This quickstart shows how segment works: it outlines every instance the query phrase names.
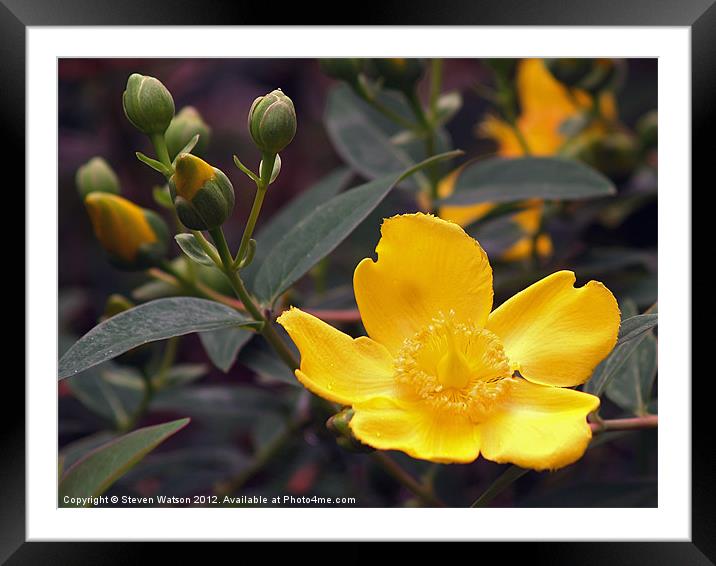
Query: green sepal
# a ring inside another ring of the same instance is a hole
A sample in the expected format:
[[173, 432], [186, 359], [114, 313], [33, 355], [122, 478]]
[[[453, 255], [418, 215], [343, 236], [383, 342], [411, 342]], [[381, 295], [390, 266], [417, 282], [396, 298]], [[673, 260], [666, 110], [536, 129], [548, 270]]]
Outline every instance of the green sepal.
[[172, 201], [171, 196], [168, 185], [166, 184], [164, 185], [158, 185], [153, 187], [152, 192], [153, 198], [156, 204], [162, 207], [170, 210], [174, 210], [174, 205]]
[[169, 177], [174, 173], [171, 169], [160, 162], [147, 156], [141, 152], [136, 152], [135, 154], [140, 161], [155, 170], [167, 177]]

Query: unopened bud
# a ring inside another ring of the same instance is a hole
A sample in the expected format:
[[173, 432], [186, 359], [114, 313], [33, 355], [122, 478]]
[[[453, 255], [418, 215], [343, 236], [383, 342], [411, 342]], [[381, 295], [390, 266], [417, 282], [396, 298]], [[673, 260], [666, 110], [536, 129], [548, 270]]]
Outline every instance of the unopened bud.
[[85, 202], [96, 236], [115, 266], [128, 270], [142, 270], [156, 265], [166, 254], [168, 248], [169, 234], [167, 226], [155, 212], [140, 207], [123, 197], [107, 193], [93, 192], [86, 197]]
[[324, 74], [330, 77], [338, 80], [342, 80], [350, 84], [355, 84], [359, 75], [364, 67], [364, 60], [356, 58], [337, 58], [333, 59], [321, 59], [319, 62], [320, 67]]
[[424, 71], [424, 63], [421, 59], [413, 58], [394, 58], [390, 59], [374, 59], [375, 67], [383, 81], [383, 85], [387, 88], [398, 90], [407, 93], [411, 93], [422, 76]]
[[211, 128], [206, 124], [197, 110], [191, 106], [187, 106], [182, 109], [172, 120], [165, 134], [165, 138], [170, 159], [173, 160], [182, 151], [195, 135], [199, 134], [199, 139], [196, 146], [192, 151], [197, 155], [201, 155], [205, 152], [208, 145]]
[[153, 77], [134, 73], [129, 78], [122, 99], [125, 113], [130, 122], [138, 129], [148, 135], [154, 135], [163, 134], [169, 126], [174, 115], [175, 109], [174, 102], [171, 94], [159, 80]]
[[187, 227], [193, 230], [211, 230], [220, 227], [232, 213], [235, 202], [234, 190], [232, 184], [224, 173], [201, 159], [191, 154], [185, 153], [178, 157], [175, 168], [175, 172], [169, 182], [170, 193], [180, 220]]
[[103, 158], [98, 156], [91, 159], [86, 163], [78, 168], [75, 179], [77, 188], [80, 194], [83, 199], [92, 192], [99, 192], [115, 194], [120, 194], [120, 189], [119, 180], [113, 170]]
[[255, 98], [248, 115], [248, 128], [254, 142], [261, 151], [268, 154], [277, 154], [287, 146], [294, 138], [297, 127], [297, 120], [293, 102], [278, 88], [267, 95]]

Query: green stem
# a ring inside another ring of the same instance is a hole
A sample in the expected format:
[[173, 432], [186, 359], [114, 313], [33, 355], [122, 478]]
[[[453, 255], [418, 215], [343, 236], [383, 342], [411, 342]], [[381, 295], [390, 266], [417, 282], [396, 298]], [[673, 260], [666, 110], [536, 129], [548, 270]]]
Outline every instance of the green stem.
[[172, 162], [169, 156], [165, 138], [163, 134], [155, 134], [150, 136], [150, 139], [154, 147], [158, 160], [164, 165], [173, 171], [174, 169]]
[[437, 497], [429, 486], [420, 483], [411, 476], [384, 452], [380, 451], [372, 452], [372, 457], [397, 481], [421, 499], [425, 503], [437, 507], [446, 507], [445, 503]]
[[155, 390], [160, 390], [166, 385], [166, 381], [169, 371], [174, 363], [178, 349], [179, 337], [176, 336], [168, 339], [163, 353], [162, 359], [158, 368], [155, 376], [152, 381]]
[[151, 378], [144, 372], [142, 372], [144, 387], [143, 395], [139, 405], [129, 420], [121, 429], [122, 432], [128, 432], [135, 428], [139, 421], [145, 414], [149, 406], [154, 395], [154, 389]]
[[299, 363], [285, 343], [277, 333], [271, 321], [266, 318], [251, 297], [243, 282], [234, 268], [234, 261], [230, 252], [222, 229], [220, 227], [209, 232], [216, 246], [222, 262], [224, 272], [227, 276], [237, 296], [242, 302], [247, 310], [256, 321], [264, 322], [260, 332], [286, 364], [293, 370], [298, 369]]
[[222, 265], [221, 260], [216, 250], [206, 239], [201, 231], [190, 230], [191, 232], [200, 246], [204, 251], [212, 260], [219, 268]]
[[[432, 123], [428, 118], [425, 113], [415, 90], [405, 94], [415, 115], [422, 128], [422, 132], [425, 137], [425, 143], [426, 159], [434, 155], [435, 151], [435, 131]], [[430, 182], [430, 186], [431, 198], [433, 202], [437, 201], [439, 197], [438, 192], [438, 182], [436, 168], [432, 165], [425, 168]]]
[[437, 105], [440, 95], [442, 87], [442, 78], [443, 60], [438, 58], [431, 60], [430, 91], [430, 107], [431, 121], [435, 123], [437, 116]]
[[259, 181], [257, 184], [257, 189], [250, 214], [242, 237], [237, 255], [233, 263], [241, 261], [245, 255], [248, 244], [253, 234], [257, 220], [259, 216], [264, 198], [269, 184], [276, 158], [276, 154], [263, 154]]

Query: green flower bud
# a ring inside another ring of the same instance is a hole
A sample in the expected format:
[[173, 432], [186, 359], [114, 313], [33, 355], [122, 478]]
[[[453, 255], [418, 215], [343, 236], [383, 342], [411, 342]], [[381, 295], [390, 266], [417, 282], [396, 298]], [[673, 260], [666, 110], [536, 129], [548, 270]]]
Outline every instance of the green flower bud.
[[359, 75], [364, 67], [364, 60], [356, 58], [337, 58], [335, 59], [320, 59], [319, 64], [323, 73], [332, 78], [344, 81], [350, 84], [354, 84], [357, 80]]
[[234, 190], [232, 184], [224, 173], [192, 154], [185, 153], [178, 156], [174, 172], [169, 182], [170, 193], [180, 220], [187, 227], [193, 230], [211, 230], [220, 227], [232, 213], [235, 202]]
[[149, 136], [162, 134], [167, 130], [174, 115], [175, 109], [174, 102], [171, 94], [161, 82], [156, 78], [135, 73], [129, 77], [122, 99], [125, 114], [131, 123], [138, 129]]
[[658, 144], [658, 115], [656, 110], [653, 110], [642, 116], [637, 123], [636, 128], [642, 147], [648, 150], [656, 148]]
[[569, 156], [577, 158], [612, 178], [622, 179], [632, 173], [638, 164], [638, 147], [634, 137], [624, 132], [615, 131], [605, 135], [594, 135], [586, 137], [572, 148], [569, 152]]
[[411, 93], [422, 76], [424, 71], [424, 64], [423, 60], [415, 58], [394, 58], [392, 59], [377, 59], [373, 60], [376, 69], [383, 80], [383, 84], [386, 88], [398, 90], [407, 93]]
[[296, 114], [293, 103], [281, 90], [277, 89], [266, 95], [255, 99], [248, 114], [248, 129], [256, 145], [262, 152], [270, 154], [277, 154], [291, 142], [296, 132], [297, 124]]
[[170, 159], [173, 160], [197, 133], [200, 136], [196, 146], [192, 151], [197, 155], [201, 155], [205, 152], [208, 145], [211, 128], [206, 124], [197, 110], [191, 106], [187, 106], [182, 109], [172, 120], [165, 134], [165, 138]]
[[127, 270], [142, 270], [156, 265], [165, 256], [168, 249], [169, 231], [163, 220], [154, 212], [140, 207], [123, 197], [109, 193], [92, 192], [84, 200], [97, 238], [109, 256], [110, 260], [116, 267]]
[[93, 192], [101, 192], [115, 194], [120, 194], [120, 189], [119, 180], [111, 167], [103, 158], [98, 156], [91, 159], [86, 163], [78, 168], [75, 179], [77, 188], [80, 195], [83, 199], [89, 194]]
[[346, 408], [329, 418], [326, 423], [326, 427], [335, 435], [337, 444], [348, 451], [362, 453], [375, 451], [374, 449], [364, 444], [354, 437], [349, 425], [350, 421], [354, 414], [353, 408]]
[[352, 432], [349, 427], [349, 423], [354, 414], [354, 410], [351, 408], [347, 408], [332, 416], [326, 421], [326, 427], [333, 433], [338, 436], [350, 436]]
[[583, 79], [592, 71], [593, 63], [591, 59], [581, 58], [556, 58], [552, 59], [544, 59], [545, 66], [555, 79], [569, 87], [577, 87], [582, 79]]

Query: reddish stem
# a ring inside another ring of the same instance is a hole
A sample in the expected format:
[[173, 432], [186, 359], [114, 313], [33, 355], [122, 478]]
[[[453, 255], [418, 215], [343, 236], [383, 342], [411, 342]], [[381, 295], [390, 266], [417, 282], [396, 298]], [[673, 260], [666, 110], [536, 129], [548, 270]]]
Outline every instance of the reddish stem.
[[596, 422], [591, 422], [590, 425], [593, 433], [598, 433], [610, 431], [623, 431], [656, 428], [658, 425], [658, 415], [648, 415], [641, 417], [607, 420]]

